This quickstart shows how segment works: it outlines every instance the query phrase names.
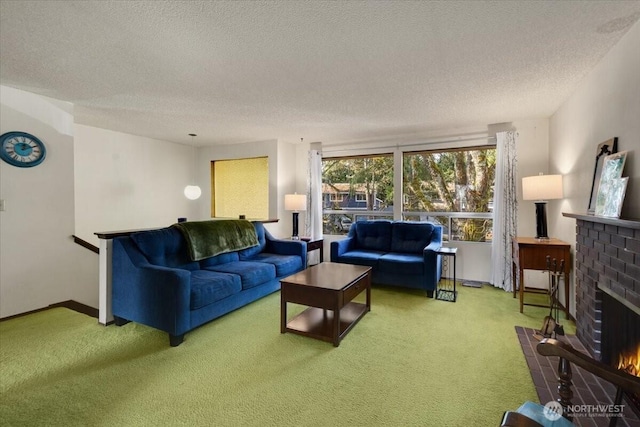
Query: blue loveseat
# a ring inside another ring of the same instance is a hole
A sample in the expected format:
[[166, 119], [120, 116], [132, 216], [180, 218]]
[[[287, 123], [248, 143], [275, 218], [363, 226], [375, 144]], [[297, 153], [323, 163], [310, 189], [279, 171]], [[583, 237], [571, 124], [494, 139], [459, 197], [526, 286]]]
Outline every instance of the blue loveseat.
[[[177, 225], [162, 229], [142, 232], [114, 239], [112, 254], [112, 309], [116, 326], [133, 321], [168, 332], [171, 346], [177, 346], [183, 341], [185, 333], [199, 326], [280, 289], [280, 279], [304, 269], [306, 265], [306, 243], [298, 241], [275, 240], [260, 222], [255, 222], [249, 232], [255, 231], [258, 245], [193, 261], [189, 243]], [[217, 234], [206, 238], [217, 239]]]
[[377, 220], [375, 221], [359, 221], [351, 225], [347, 238], [337, 241], [331, 242], [331, 261], [335, 262], [368, 266], [372, 267], [372, 283], [422, 289], [432, 298], [441, 275], [441, 257], [435, 253], [442, 245], [442, 226], [424, 222], [418, 222]]

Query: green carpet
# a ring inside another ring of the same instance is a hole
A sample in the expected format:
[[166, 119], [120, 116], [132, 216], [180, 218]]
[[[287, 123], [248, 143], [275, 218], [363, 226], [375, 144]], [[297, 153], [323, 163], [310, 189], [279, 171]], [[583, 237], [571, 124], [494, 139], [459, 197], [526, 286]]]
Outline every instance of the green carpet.
[[122, 327], [98, 325], [97, 320], [61, 307], [0, 322], [0, 425], [9, 426], [75, 425], [80, 426], [182, 425], [241, 426], [496, 426], [505, 410], [516, 408], [524, 401], [538, 399], [513, 326], [540, 328], [546, 309], [527, 307], [522, 315], [511, 294], [486, 286], [480, 289], [460, 286], [457, 303], [434, 300], [410, 290], [374, 287], [372, 294], [372, 309], [335, 349], [331, 344], [279, 331], [280, 299], [278, 292], [187, 334], [183, 345], [170, 349], [166, 334], [132, 322]]

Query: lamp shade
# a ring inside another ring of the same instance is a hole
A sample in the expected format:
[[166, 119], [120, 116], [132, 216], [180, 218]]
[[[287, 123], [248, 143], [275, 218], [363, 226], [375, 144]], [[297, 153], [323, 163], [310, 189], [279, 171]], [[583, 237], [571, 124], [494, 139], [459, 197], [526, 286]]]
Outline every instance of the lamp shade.
[[523, 194], [523, 200], [544, 200], [559, 199], [563, 198], [563, 186], [562, 175], [537, 175], [523, 178], [522, 182]]
[[306, 195], [302, 194], [286, 194], [285, 197], [285, 210], [290, 211], [306, 211]]

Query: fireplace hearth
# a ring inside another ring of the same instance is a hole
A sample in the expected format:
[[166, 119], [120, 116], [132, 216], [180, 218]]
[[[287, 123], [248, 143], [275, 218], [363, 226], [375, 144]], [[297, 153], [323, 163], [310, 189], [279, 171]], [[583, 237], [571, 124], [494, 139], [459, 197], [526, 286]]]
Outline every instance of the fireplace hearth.
[[[549, 357], [541, 355], [536, 349], [540, 341], [534, 337], [535, 331], [529, 328], [515, 327], [538, 397], [538, 401], [543, 405], [551, 401], [555, 401], [559, 398], [558, 357], [553, 356]], [[573, 364], [572, 368], [573, 374], [573, 393], [572, 404], [584, 407], [593, 407], [599, 405], [613, 405], [616, 394], [616, 387], [609, 382]], [[625, 401], [621, 417], [617, 418], [617, 427], [640, 427], [640, 420], [638, 414]], [[585, 427], [608, 427], [611, 421], [611, 417], [601, 416], [592, 417], [583, 415], [574, 418], [573, 422], [576, 426]], [[558, 338], [578, 351], [587, 354], [588, 352], [580, 340], [574, 335], [566, 335]]]

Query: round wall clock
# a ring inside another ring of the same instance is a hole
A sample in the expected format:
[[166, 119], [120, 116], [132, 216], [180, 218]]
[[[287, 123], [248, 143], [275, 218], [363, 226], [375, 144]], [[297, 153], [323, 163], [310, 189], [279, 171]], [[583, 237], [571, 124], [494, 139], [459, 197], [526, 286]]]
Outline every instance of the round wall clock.
[[15, 131], [5, 133], [0, 136], [0, 158], [11, 165], [19, 167], [32, 167], [41, 163], [44, 159], [46, 155], [46, 150], [44, 144], [37, 138], [29, 133]]

